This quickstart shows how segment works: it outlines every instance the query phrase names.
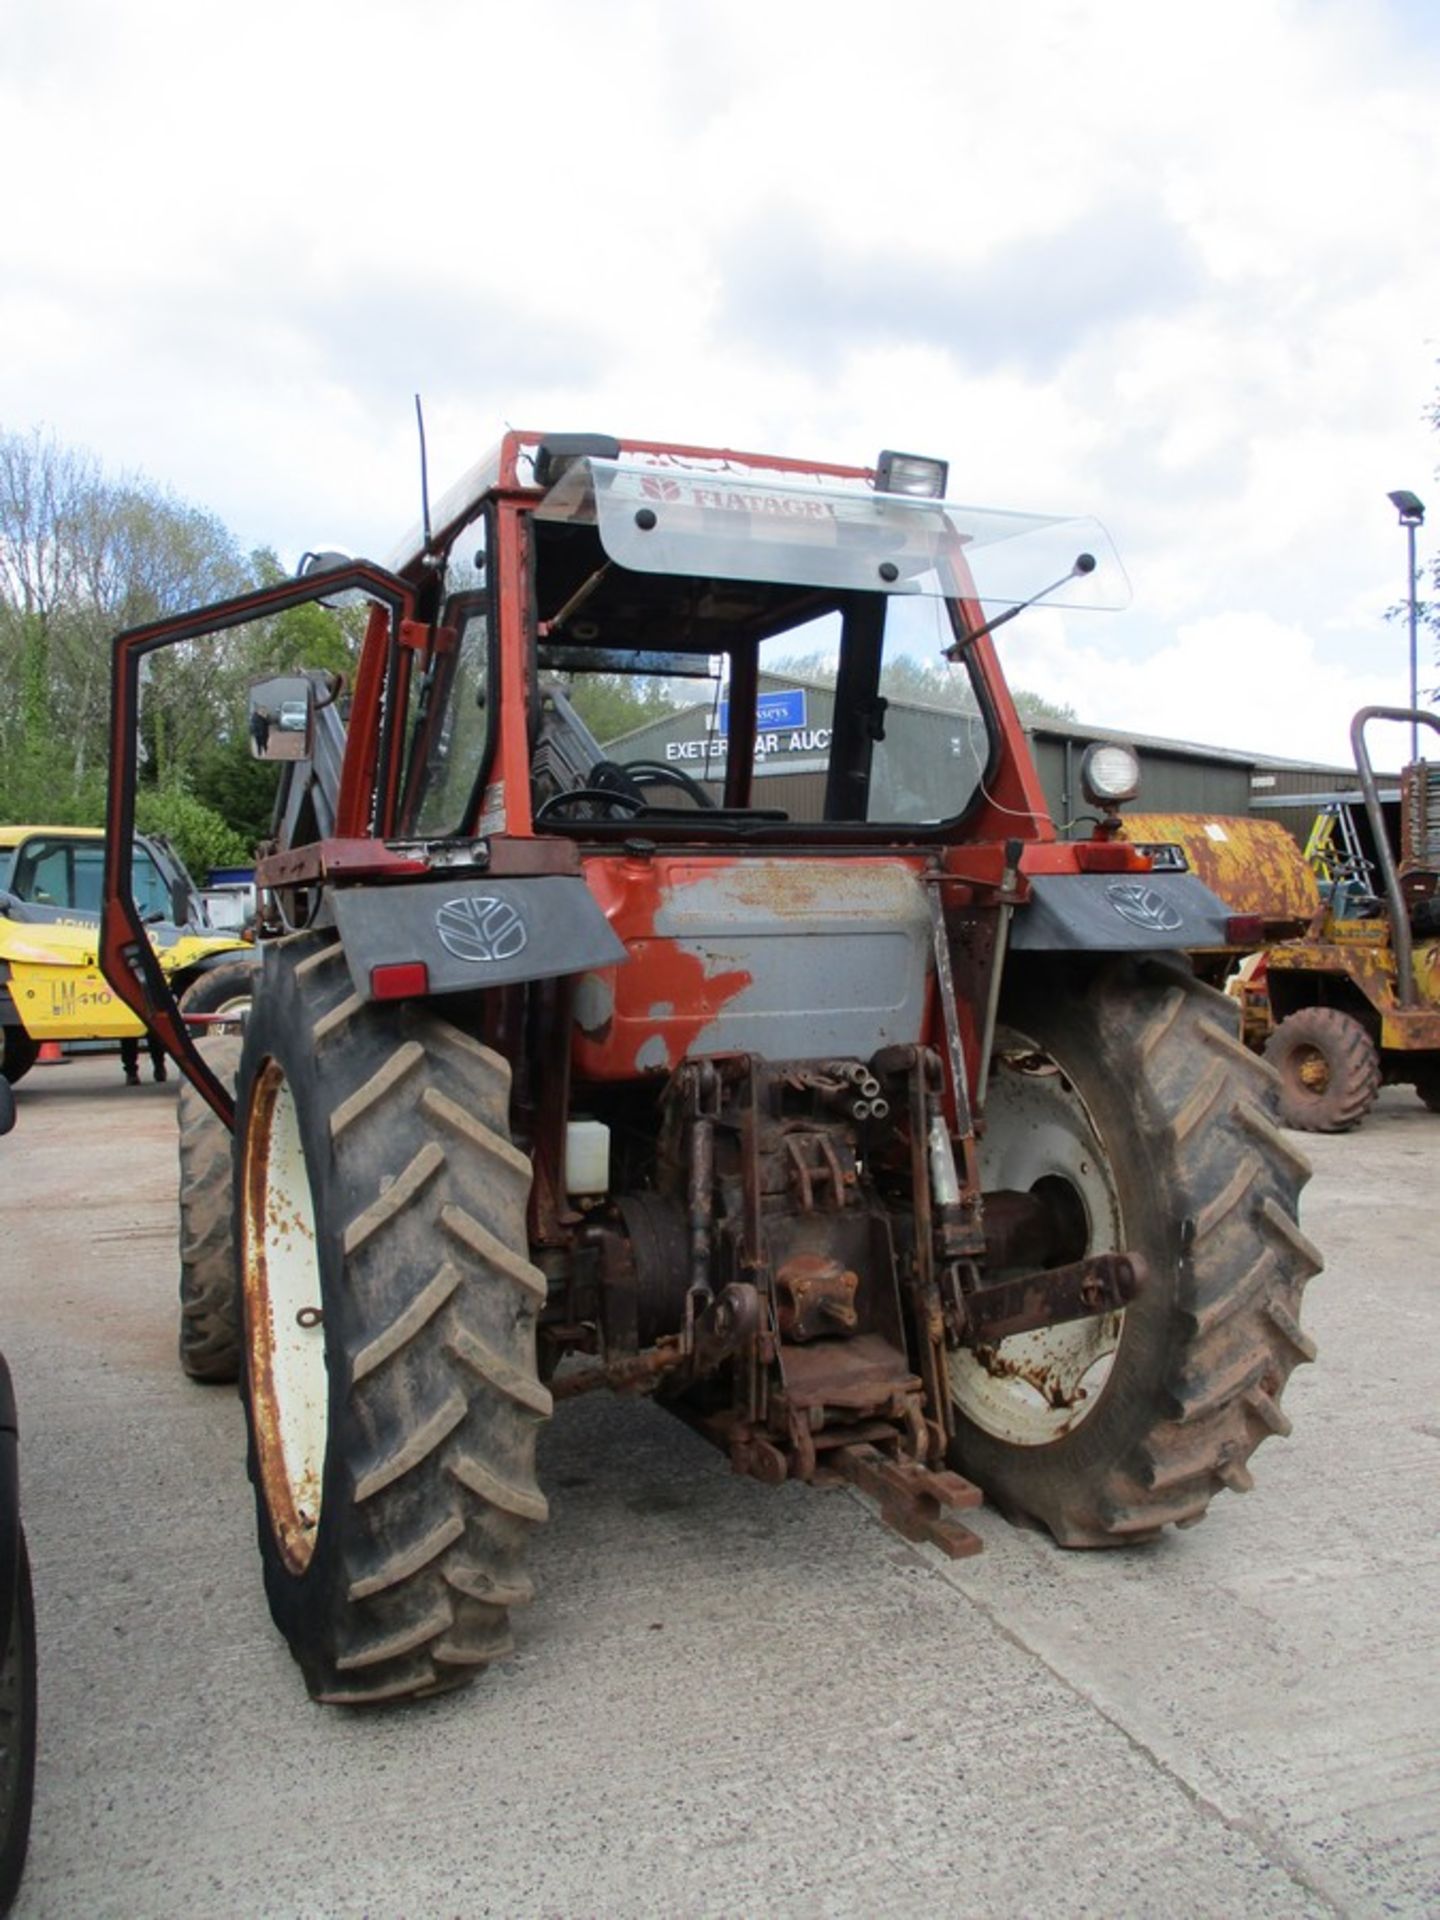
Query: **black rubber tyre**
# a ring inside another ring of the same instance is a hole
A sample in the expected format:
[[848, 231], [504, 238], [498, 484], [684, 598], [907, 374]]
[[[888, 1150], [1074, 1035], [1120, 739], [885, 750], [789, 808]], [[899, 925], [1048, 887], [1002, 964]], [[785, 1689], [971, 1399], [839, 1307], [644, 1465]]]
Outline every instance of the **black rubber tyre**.
[[1424, 1105], [1432, 1112], [1440, 1112], [1440, 1059], [1431, 1056], [1415, 1067], [1414, 1082], [1417, 1094]]
[[16, 1578], [7, 1644], [0, 1656], [0, 1915], [9, 1912], [17, 1895], [25, 1863], [33, 1803], [37, 1734], [37, 1672], [35, 1616], [28, 1555], [23, 1528], [18, 1532]]
[[180, 996], [179, 1005], [184, 1014], [213, 1014], [233, 1011], [238, 1013], [250, 1004], [258, 969], [258, 959], [247, 959], [214, 967], [196, 977]]
[[32, 1038], [23, 1027], [8, 1025], [3, 1028], [3, 1055], [0, 1059], [0, 1069], [5, 1080], [12, 1085], [17, 1084], [34, 1065], [39, 1055], [40, 1043]]
[[1265, 1044], [1265, 1057], [1280, 1077], [1279, 1108], [1282, 1124], [1297, 1130], [1334, 1133], [1357, 1127], [1373, 1106], [1381, 1086], [1381, 1063], [1375, 1044], [1358, 1019], [1338, 1009], [1321, 1005], [1298, 1009], [1280, 1022]]
[[[1248, 1457], [1263, 1438], [1290, 1430], [1279, 1401], [1291, 1369], [1316, 1351], [1299, 1324], [1300, 1295], [1321, 1260], [1296, 1223], [1296, 1205], [1309, 1165], [1274, 1122], [1273, 1074], [1235, 1038], [1233, 1005], [1177, 963], [1119, 961], [1068, 994], [1050, 979], [1007, 994], [990, 1087], [981, 1162], [987, 1187], [1015, 1183], [1014, 1151], [1025, 1184], [1062, 1177], [1083, 1198], [1091, 1251], [1134, 1248], [1147, 1258], [1149, 1281], [1124, 1314], [1003, 1341], [988, 1355], [952, 1357], [951, 1378], [958, 1424], [954, 1463], [1010, 1514], [1039, 1521], [1067, 1548], [1124, 1544], [1200, 1520], [1217, 1490], [1250, 1488]], [[1039, 1362], [1058, 1333], [1103, 1356], [1083, 1384], [1062, 1394]]]
[[[177, 1104], [179, 1142], [180, 1298], [179, 1357], [183, 1372], [200, 1383], [225, 1384], [236, 1382], [240, 1367], [240, 1337], [234, 1249], [234, 1205], [231, 1133], [187, 1079], [182, 1081]], [[201, 1039], [197, 1046], [221, 1082], [234, 1089], [242, 1047], [238, 1036], [219, 1034]]]
[[[243, 1307], [243, 1381], [262, 1560], [271, 1610], [316, 1699], [352, 1705], [419, 1697], [461, 1684], [510, 1647], [507, 1610], [531, 1597], [522, 1566], [530, 1529], [548, 1513], [534, 1470], [536, 1433], [552, 1402], [536, 1371], [536, 1322], [546, 1283], [527, 1255], [526, 1218], [530, 1165], [508, 1138], [509, 1066], [498, 1056], [425, 1007], [363, 1005], [332, 935], [301, 934], [269, 946], [247, 1028], [240, 1074], [236, 1197]], [[322, 1411], [315, 1426], [305, 1385]]]

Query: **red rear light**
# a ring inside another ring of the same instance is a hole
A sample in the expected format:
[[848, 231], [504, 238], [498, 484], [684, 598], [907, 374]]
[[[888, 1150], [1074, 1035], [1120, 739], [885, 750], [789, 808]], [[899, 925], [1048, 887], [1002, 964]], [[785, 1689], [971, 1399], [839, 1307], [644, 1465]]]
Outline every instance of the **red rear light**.
[[388, 963], [373, 967], [370, 976], [371, 997], [376, 1000], [395, 1000], [425, 996], [429, 990], [428, 969], [424, 962]]
[[1226, 944], [1238, 947], [1259, 947], [1264, 941], [1264, 918], [1259, 914], [1230, 915], [1226, 922]]

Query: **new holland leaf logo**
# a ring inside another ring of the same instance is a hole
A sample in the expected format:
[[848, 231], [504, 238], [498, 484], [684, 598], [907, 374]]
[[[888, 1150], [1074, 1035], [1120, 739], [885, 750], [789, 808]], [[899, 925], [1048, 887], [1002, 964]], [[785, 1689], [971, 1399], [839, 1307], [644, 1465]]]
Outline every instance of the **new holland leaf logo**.
[[435, 914], [435, 926], [442, 946], [456, 959], [473, 964], [491, 964], [512, 959], [524, 949], [528, 940], [528, 929], [518, 910], [508, 901], [492, 896], [479, 895], [460, 898], [444, 903]]
[[1183, 925], [1183, 915], [1155, 889], [1133, 882], [1115, 882], [1106, 887], [1105, 896], [1115, 911], [1130, 923], [1147, 931], [1172, 933]]

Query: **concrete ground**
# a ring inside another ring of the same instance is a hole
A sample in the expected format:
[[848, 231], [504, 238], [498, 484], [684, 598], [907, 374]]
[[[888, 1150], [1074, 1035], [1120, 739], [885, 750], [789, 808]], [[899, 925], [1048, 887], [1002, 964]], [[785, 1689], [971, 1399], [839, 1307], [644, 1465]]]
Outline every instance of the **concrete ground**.
[[175, 1363], [174, 1088], [124, 1089], [112, 1058], [36, 1069], [20, 1089], [19, 1128], [0, 1145], [0, 1332], [20, 1393], [24, 1494], [41, 1633], [41, 1749], [31, 1858], [17, 1913], [39, 1915], [1059, 1915], [1440, 1914], [1440, 1271], [1435, 1252], [1440, 1119], [1395, 1089], [1355, 1137], [1315, 1140], [1303, 1223], [1329, 1259], [1306, 1301], [1321, 1363], [1296, 1373], [1286, 1400], [1296, 1431], [1260, 1452], [1254, 1493], [1221, 1496], [1205, 1525], [1130, 1554], [1068, 1555], [983, 1513], [984, 1555], [958, 1565], [901, 1542], [850, 1492], [773, 1491], [732, 1477], [719, 1457], [648, 1404], [574, 1403], [550, 1428], [542, 1463], [554, 1518], [536, 1541], [537, 1603], [517, 1621], [517, 1654], [470, 1691], [422, 1707], [357, 1716], [310, 1706], [262, 1600], [237, 1398], [186, 1383]]

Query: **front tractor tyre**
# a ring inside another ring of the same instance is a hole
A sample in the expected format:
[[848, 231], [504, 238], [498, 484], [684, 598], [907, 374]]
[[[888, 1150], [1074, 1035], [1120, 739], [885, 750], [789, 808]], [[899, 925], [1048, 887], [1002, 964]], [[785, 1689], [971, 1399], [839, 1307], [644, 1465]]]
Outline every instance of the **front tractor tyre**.
[[1310, 1168], [1273, 1119], [1273, 1074], [1235, 1038], [1233, 1007], [1176, 962], [1115, 963], [1068, 987], [1038, 978], [1007, 992], [992, 1060], [981, 1161], [984, 1187], [1045, 1193], [1079, 1224], [1087, 1253], [1124, 1250], [1143, 1254], [1149, 1274], [1138, 1296], [1123, 1312], [1063, 1324], [951, 1354], [950, 1383], [957, 1423], [954, 1460], [1005, 1512], [1043, 1524], [1064, 1547], [1099, 1547], [1134, 1542], [1201, 1519], [1219, 1489], [1249, 1490], [1249, 1457], [1261, 1440], [1291, 1430], [1279, 1401], [1292, 1368], [1315, 1353], [1299, 1322], [1300, 1293], [1322, 1263], [1297, 1225], [1297, 1199]]
[[[232, 1137], [228, 1128], [188, 1079], [182, 1081], [176, 1110], [179, 1140], [180, 1299], [179, 1359], [182, 1369], [191, 1378], [210, 1385], [236, 1382], [240, 1365], [240, 1338], [234, 1253]], [[218, 1034], [198, 1040], [198, 1049], [222, 1084], [234, 1090], [241, 1052], [239, 1037]]]
[[529, 1531], [547, 1515], [534, 1470], [536, 1433], [552, 1402], [537, 1373], [535, 1327], [546, 1284], [527, 1256], [526, 1217], [530, 1164], [508, 1139], [509, 1069], [500, 1057], [424, 1006], [382, 1007], [360, 1001], [334, 938], [301, 934], [269, 947], [245, 1034], [237, 1110], [236, 1198], [243, 1311], [243, 1380], [262, 1561], [271, 1611], [317, 1700], [355, 1705], [420, 1697], [460, 1685], [509, 1648], [508, 1609], [530, 1597], [523, 1563]]
[[258, 959], [248, 958], [213, 967], [195, 977], [180, 996], [179, 1005], [182, 1015], [201, 1015], [238, 1022], [247, 1012], [251, 1002], [258, 971]]
[[1373, 1106], [1381, 1087], [1381, 1064], [1376, 1045], [1359, 1020], [1338, 1008], [1308, 1005], [1283, 1019], [1265, 1043], [1265, 1056], [1280, 1077], [1280, 1116], [1283, 1124], [1298, 1130], [1331, 1133], [1346, 1131], [1358, 1125]]

